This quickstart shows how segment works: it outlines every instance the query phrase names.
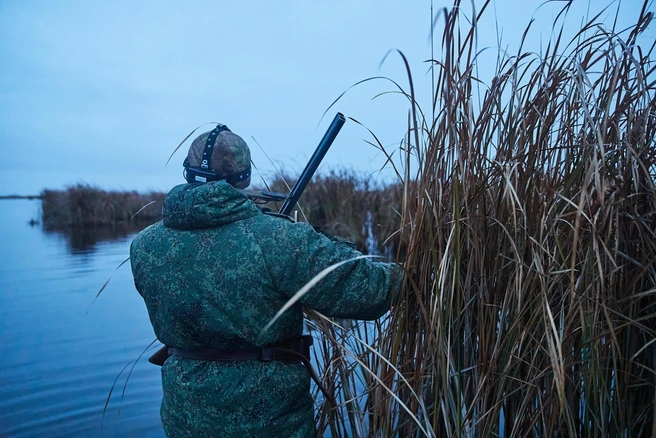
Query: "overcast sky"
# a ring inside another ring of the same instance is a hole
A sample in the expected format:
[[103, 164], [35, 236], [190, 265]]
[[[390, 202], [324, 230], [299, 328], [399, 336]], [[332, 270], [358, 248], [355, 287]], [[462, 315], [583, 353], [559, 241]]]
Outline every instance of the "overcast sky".
[[[337, 111], [362, 121], [393, 149], [401, 140], [407, 120], [407, 104], [400, 96], [386, 95], [372, 101], [373, 96], [392, 89], [389, 83], [378, 81], [354, 88], [321, 119], [328, 106], [351, 85], [367, 77], [383, 75], [407, 85], [401, 59], [395, 54], [380, 65], [387, 51], [398, 48], [408, 57], [421, 100], [430, 101], [430, 83], [425, 60], [430, 58], [431, 0], [234, 1], [198, 0], [182, 1], [0, 0], [0, 194], [35, 194], [44, 188], [61, 188], [80, 181], [112, 189], [166, 190], [183, 181], [181, 173], [186, 146], [164, 167], [173, 149], [195, 127], [206, 122], [222, 122], [249, 142], [255, 164], [270, 176], [274, 163], [299, 173]], [[479, 25], [479, 48], [490, 47], [492, 55], [478, 67], [491, 71], [498, 48], [513, 48], [532, 16], [537, 18], [529, 41], [535, 51], [550, 38], [552, 20], [564, 3], [526, 0], [497, 0]], [[348, 121], [325, 158], [322, 168], [350, 167], [361, 172], [377, 172], [384, 162], [379, 153], [364, 141], [371, 139], [364, 129]], [[566, 23], [574, 32], [585, 14], [612, 3], [604, 17], [613, 20], [617, 2], [576, 0]], [[620, 24], [634, 23], [643, 1], [624, 0], [621, 7]], [[432, 0], [435, 12], [452, 2]], [[504, 35], [501, 45], [497, 43], [497, 25]], [[645, 36], [654, 39], [653, 24]], [[269, 158], [255, 144], [256, 139]]]

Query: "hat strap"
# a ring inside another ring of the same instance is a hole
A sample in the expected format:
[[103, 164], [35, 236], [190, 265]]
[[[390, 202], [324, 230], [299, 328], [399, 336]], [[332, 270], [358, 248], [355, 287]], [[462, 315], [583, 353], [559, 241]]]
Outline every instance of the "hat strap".
[[210, 165], [214, 147], [216, 139], [221, 132], [226, 131], [231, 132], [229, 128], [226, 125], [218, 124], [210, 133], [207, 139], [204, 150], [202, 158], [199, 167], [204, 170], [210, 170]]

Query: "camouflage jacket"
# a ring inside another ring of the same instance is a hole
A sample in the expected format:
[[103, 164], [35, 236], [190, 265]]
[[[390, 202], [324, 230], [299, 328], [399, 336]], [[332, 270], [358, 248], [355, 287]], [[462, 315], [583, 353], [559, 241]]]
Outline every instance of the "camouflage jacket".
[[[323, 269], [340, 261], [362, 255], [349, 245], [331, 240], [305, 224], [264, 213], [246, 196], [223, 181], [204, 184], [183, 184], [172, 189], [163, 205], [163, 220], [142, 231], [132, 242], [130, 253], [135, 285], [144, 300], [157, 338], [166, 345], [187, 350], [243, 348], [248, 345], [267, 346], [302, 335], [303, 327], [302, 308], [300, 304], [291, 308], [261, 337], [260, 332], [292, 295]], [[309, 374], [303, 365], [255, 361], [221, 362], [202, 361], [171, 356], [162, 367], [163, 399], [160, 413], [167, 436], [274, 437], [312, 437], [315, 433]], [[376, 262], [367, 258], [343, 264], [323, 279], [301, 300], [302, 304], [330, 316], [355, 319], [375, 319], [386, 313], [400, 286], [400, 269], [393, 264]]]

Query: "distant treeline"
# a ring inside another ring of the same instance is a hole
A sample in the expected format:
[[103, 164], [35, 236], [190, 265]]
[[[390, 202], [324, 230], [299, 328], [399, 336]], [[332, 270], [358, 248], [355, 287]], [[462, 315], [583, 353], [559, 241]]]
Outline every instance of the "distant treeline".
[[4, 196], [0, 196], [0, 200], [19, 199], [29, 199], [27, 200], [41, 199], [41, 195], [2, 195]]

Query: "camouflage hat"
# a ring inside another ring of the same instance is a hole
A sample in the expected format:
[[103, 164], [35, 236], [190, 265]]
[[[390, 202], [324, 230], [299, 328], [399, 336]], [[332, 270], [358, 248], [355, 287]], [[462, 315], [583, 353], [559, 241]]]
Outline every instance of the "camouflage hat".
[[[226, 128], [220, 131], [217, 136], [214, 142], [212, 154], [209, 163], [203, 163], [203, 156], [208, 138], [213, 131], [206, 132], [198, 136], [192, 143], [189, 149], [186, 162], [184, 167], [201, 168], [213, 172], [218, 175], [218, 179], [225, 179], [236, 188], [247, 188], [250, 184], [250, 178], [251, 160], [249, 147], [243, 139]], [[231, 181], [231, 176], [242, 176], [236, 181]]]

